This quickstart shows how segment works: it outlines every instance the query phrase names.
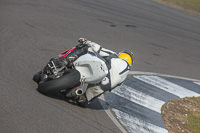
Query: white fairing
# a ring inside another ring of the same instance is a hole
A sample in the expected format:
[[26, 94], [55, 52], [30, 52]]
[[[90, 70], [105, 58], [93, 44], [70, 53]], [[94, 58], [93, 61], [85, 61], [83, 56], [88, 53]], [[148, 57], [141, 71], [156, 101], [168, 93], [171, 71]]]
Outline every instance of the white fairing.
[[[111, 59], [111, 66], [112, 66], [110, 70], [111, 84], [111, 88], [113, 88], [117, 86], [118, 84], [123, 82], [126, 78], [129, 72], [129, 68], [130, 69], [127, 63], [123, 60], [119, 58], [115, 58]], [[127, 71], [126, 71], [122, 73], [121, 72], [126, 69], [127, 68], [128, 68]]]
[[81, 80], [83, 80], [88, 83], [91, 84], [99, 83], [104, 77], [108, 74], [108, 70], [106, 65], [104, 61], [103, 61], [97, 57], [90, 54], [86, 54], [80, 57], [73, 63], [75, 67], [75, 69], [79, 71], [81, 75]]

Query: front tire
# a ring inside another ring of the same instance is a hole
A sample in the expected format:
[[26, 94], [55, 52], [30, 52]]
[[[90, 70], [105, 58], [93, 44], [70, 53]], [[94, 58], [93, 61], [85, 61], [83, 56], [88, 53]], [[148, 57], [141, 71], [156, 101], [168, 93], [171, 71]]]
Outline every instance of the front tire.
[[41, 74], [42, 72], [41, 71], [37, 73], [33, 76], [33, 81], [37, 82], [38, 84], [41, 80]]
[[59, 78], [44, 82], [45, 83], [39, 83], [38, 87], [38, 91], [43, 94], [45, 95], [49, 95], [59, 93], [59, 91], [66, 89], [72, 88], [72, 87], [80, 81], [80, 75], [79, 71], [78, 71], [74, 69], [72, 71], [66, 74]]

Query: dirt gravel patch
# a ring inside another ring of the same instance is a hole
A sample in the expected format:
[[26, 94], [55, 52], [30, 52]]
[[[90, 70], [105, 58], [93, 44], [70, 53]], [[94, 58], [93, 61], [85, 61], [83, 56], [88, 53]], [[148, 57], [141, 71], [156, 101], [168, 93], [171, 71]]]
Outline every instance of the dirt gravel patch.
[[[200, 123], [196, 122], [195, 121], [190, 119], [191, 117], [196, 116], [198, 120], [199, 116], [200, 108], [200, 102], [199, 104], [200, 98], [200, 97], [197, 98], [193, 97], [191, 98], [180, 98], [171, 100], [162, 106], [161, 111], [163, 123], [164, 123], [166, 128], [169, 132], [170, 133], [200, 133], [200, 131], [197, 130], [199, 129], [195, 129]], [[193, 125], [194, 124], [196, 125]]]
[[[154, 0], [154, 1], [170, 6], [176, 8], [180, 10], [183, 10], [196, 15], [200, 16], [200, 9], [199, 8], [200, 6], [199, 3], [197, 7], [189, 6], [187, 3], [183, 4], [178, 4], [178, 2], [171, 0]], [[191, 0], [190, 2], [192, 2]]]

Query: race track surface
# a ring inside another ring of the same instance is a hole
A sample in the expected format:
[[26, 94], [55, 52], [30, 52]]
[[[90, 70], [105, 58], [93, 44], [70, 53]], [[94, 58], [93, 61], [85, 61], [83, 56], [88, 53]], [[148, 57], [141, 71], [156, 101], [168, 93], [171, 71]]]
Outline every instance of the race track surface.
[[200, 25], [200, 18], [196, 16], [162, 5], [150, 0], [16, 0], [0, 0], [0, 71], [1, 75], [0, 80], [0, 133], [36, 133], [40, 132], [57, 133], [63, 132], [72, 133], [84, 132], [91, 133], [96, 133], [101, 132], [106, 133], [121, 132], [110, 119], [104, 111], [97, 99], [86, 108], [82, 108], [64, 101], [62, 97], [58, 98], [52, 98], [44, 96], [36, 91], [37, 85], [32, 80], [32, 76], [46, 64], [49, 58], [58, 54], [66, 49], [75, 45], [79, 37], [85, 37], [100, 44], [104, 47], [111, 49], [117, 52], [126, 49], [132, 50], [136, 57], [134, 68], [131, 70], [154, 72], [180, 76], [197, 79], [200, 79]]

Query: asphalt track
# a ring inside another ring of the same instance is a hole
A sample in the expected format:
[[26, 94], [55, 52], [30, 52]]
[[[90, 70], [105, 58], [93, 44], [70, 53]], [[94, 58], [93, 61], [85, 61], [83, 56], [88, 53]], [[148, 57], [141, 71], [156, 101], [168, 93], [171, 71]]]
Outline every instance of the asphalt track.
[[115, 132], [121, 132], [109, 118], [101, 106], [98, 100], [95, 101], [85, 109], [69, 103], [61, 99], [52, 98], [44, 96], [36, 91], [37, 85], [31, 80], [34, 73], [43, 67], [49, 58], [72, 46], [77, 43], [78, 38], [84, 36], [90, 40], [98, 42], [103, 46], [118, 52], [124, 49], [129, 49], [133, 51], [136, 58], [134, 68], [131, 70], [154, 72], [185, 77], [189, 78], [200, 79], [200, 18], [196, 16], [165, 6], [150, 0], [16, 0], [0, 0], [0, 60], [1, 64], [0, 71], [1, 75], [0, 80], [1, 89], [0, 98], [0, 132], [4, 133], [13, 133], [17, 132], [24, 133], [46, 132], [50, 133], [59, 132], [66, 132], [70, 133], [87, 132], [95, 133], [102, 132], [106, 133]]

